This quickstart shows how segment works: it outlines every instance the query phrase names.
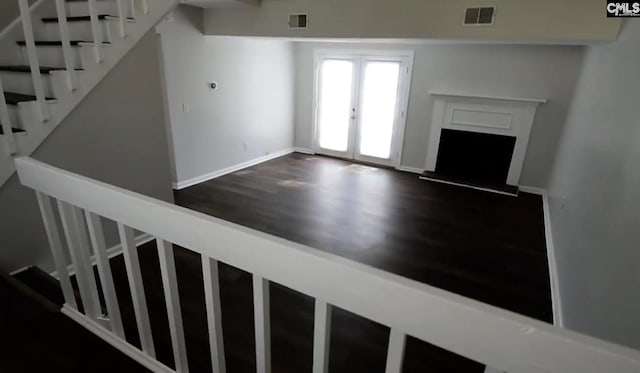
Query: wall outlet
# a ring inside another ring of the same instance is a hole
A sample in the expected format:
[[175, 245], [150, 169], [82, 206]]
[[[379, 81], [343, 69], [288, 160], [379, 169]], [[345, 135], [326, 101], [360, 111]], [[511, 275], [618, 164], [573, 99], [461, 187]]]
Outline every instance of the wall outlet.
[[245, 151], [247, 151], [248, 147], [247, 143], [246, 141], [242, 143], [243, 149]]
[[182, 109], [183, 113], [186, 113], [190, 112], [190, 105], [185, 103], [182, 104]]

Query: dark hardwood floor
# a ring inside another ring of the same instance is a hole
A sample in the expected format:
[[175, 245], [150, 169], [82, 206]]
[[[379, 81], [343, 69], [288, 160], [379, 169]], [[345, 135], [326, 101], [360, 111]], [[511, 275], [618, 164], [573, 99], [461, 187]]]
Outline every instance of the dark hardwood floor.
[[546, 252], [542, 201], [540, 196], [521, 192], [516, 198], [421, 180], [416, 175], [386, 169], [363, 166], [332, 158], [295, 153], [176, 192], [176, 204], [338, 255], [494, 305], [545, 321], [552, 321], [548, 266]]

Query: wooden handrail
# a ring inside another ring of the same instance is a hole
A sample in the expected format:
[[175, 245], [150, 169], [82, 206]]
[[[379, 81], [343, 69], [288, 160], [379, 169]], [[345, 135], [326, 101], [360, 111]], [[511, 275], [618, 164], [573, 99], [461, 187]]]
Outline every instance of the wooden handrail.
[[44, 194], [170, 242], [252, 273], [256, 282], [269, 280], [392, 328], [393, 361], [387, 364], [395, 370], [399, 364], [406, 334], [508, 373], [555, 372], [599, 373], [603, 372], [636, 373], [640, 371], [640, 352], [560, 328], [355, 262], [206, 215], [62, 170], [29, 158], [20, 158], [15, 162], [22, 184]]

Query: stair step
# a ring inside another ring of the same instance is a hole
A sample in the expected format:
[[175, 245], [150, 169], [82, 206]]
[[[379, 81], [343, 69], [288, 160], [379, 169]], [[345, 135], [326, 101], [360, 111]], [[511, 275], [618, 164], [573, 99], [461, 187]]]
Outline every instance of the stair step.
[[[25, 131], [25, 130], [17, 128], [12, 128], [12, 133], [24, 133]], [[1, 126], [1, 122], [0, 124], [0, 135], [4, 135], [4, 130]]]
[[[27, 73], [31, 72], [30, 66], [26, 65], [15, 65], [11, 66], [0, 66], [0, 71], [12, 72]], [[56, 67], [40, 66], [40, 70], [41, 74], [48, 74], [53, 71], [63, 71], [67, 69], [60, 67]], [[76, 69], [76, 71], [81, 71], [84, 69]]]
[[[82, 22], [91, 21], [91, 20], [90, 16], [70, 16], [72, 17], [67, 17], [67, 22]], [[45, 23], [58, 23], [58, 18], [56, 17], [44, 17], [46, 18], [42, 18], [42, 22]], [[105, 20], [105, 19], [110, 16], [106, 14], [99, 14], [98, 17], [99, 20]]]
[[18, 280], [31, 289], [56, 305], [60, 307], [64, 304], [64, 299], [59, 282], [53, 277], [38, 267], [30, 267], [25, 270], [15, 274], [12, 277]]
[[[68, 22], [91, 22], [91, 16], [71, 16], [66, 18]], [[106, 14], [98, 14], [98, 20], [114, 19], [118, 20], [119, 17]], [[59, 22], [57, 17], [47, 17], [42, 19], [42, 23], [57, 23]], [[124, 21], [131, 22], [135, 22], [135, 18], [130, 17], [126, 17]]]
[[[62, 41], [35, 41], [35, 45], [38, 46], [62, 46]], [[92, 41], [78, 40], [71, 40], [70, 42], [71, 46], [79, 46], [80, 43], [93, 43]], [[26, 41], [17, 41], [16, 43], [20, 46], [24, 46], [26, 45]], [[104, 42], [101, 44], [110, 44], [110, 42]]]
[[[37, 101], [37, 97], [33, 95], [31, 95], [9, 92], [5, 92], [5, 100], [8, 106], [9, 105], [16, 105], [21, 102], [36, 101]], [[56, 100], [53, 98], [44, 98], [48, 101], [53, 100]]]

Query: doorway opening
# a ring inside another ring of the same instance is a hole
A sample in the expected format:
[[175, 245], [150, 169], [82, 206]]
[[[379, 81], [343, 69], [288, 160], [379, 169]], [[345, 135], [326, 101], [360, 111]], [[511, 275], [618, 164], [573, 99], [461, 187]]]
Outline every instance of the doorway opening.
[[393, 55], [380, 53], [332, 53], [318, 52], [316, 55], [315, 114], [314, 147], [316, 153], [386, 166], [398, 167], [400, 162], [413, 57], [411, 52]]

